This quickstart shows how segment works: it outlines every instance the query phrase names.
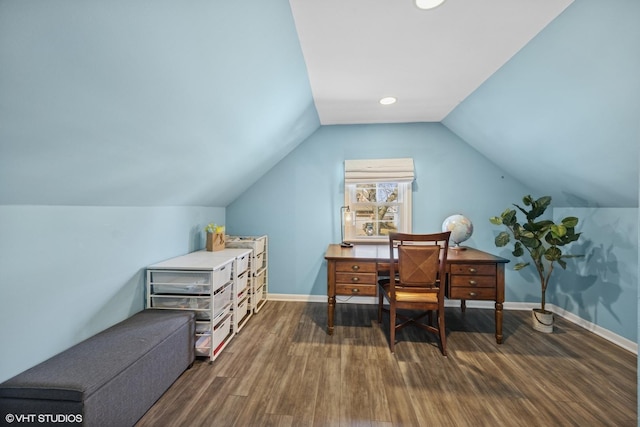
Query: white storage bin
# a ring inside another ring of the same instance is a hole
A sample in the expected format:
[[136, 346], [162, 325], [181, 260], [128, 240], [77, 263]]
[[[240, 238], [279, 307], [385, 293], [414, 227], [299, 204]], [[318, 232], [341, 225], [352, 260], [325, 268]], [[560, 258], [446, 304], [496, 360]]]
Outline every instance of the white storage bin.
[[264, 267], [264, 253], [260, 253], [262, 254], [258, 254], [255, 258], [256, 262], [255, 268], [254, 266], [254, 271], [258, 271]]
[[203, 294], [211, 292], [210, 274], [206, 273], [178, 272], [172, 272], [150, 271], [151, 292], [155, 294]]
[[267, 270], [263, 269], [256, 275], [255, 282], [255, 289], [262, 288], [266, 283], [266, 274]]
[[211, 331], [202, 335], [196, 337], [195, 350], [195, 356], [202, 356], [209, 357], [211, 346]]
[[157, 295], [152, 295], [151, 297], [152, 307], [164, 308], [179, 309], [208, 310], [210, 309], [210, 303], [209, 298], [193, 296], [191, 297], [180, 297]]
[[214, 354], [218, 352], [219, 348], [223, 343], [226, 338], [230, 335], [231, 329], [231, 324], [232, 318], [230, 314], [214, 327], [213, 336], [213, 344]]
[[228, 284], [219, 289], [215, 292], [213, 296], [214, 306], [214, 317], [218, 317], [223, 310], [229, 307], [232, 301], [233, 292], [232, 291], [233, 288], [232, 283], [228, 283]]
[[265, 249], [266, 236], [254, 237], [228, 236], [226, 236], [226, 242], [225, 246], [229, 248], [249, 248], [253, 249], [255, 254], [263, 253]]
[[250, 257], [250, 252], [249, 254], [236, 258], [236, 269], [237, 273], [236, 273], [238, 276], [248, 270], [249, 263]]
[[238, 304], [238, 308], [237, 317], [238, 321], [243, 319], [247, 314], [249, 310], [249, 299], [248, 295], [245, 299]]
[[213, 271], [213, 288], [214, 290], [230, 281], [232, 273], [232, 261]]
[[196, 324], [196, 334], [202, 334], [211, 333], [211, 322], [207, 321], [197, 321]]
[[261, 301], [262, 301], [264, 294], [264, 287], [260, 286], [259, 288], [256, 288], [255, 293], [255, 298], [254, 307], [257, 307], [260, 302]]
[[246, 271], [244, 273], [237, 278], [237, 289], [236, 294], [239, 295], [247, 288], [248, 282], [249, 273], [250, 272]]

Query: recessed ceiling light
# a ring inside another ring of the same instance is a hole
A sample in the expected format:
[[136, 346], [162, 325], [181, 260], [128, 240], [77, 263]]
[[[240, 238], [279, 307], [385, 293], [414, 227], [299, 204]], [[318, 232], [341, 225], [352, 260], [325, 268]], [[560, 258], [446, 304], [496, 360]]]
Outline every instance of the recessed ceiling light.
[[383, 105], [389, 105], [393, 104], [398, 100], [394, 97], [385, 97], [381, 99], [380, 99], [379, 103]]
[[423, 9], [425, 10], [434, 8], [442, 4], [446, 0], [415, 0], [415, 3], [418, 8]]

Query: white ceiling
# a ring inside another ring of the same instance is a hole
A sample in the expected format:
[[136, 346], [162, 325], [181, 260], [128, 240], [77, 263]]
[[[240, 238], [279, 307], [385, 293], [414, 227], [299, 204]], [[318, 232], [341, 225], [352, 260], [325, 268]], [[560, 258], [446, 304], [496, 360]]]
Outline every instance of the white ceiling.
[[[443, 5], [431, 10], [419, 10], [412, 0], [289, 0], [307, 68], [316, 108], [322, 124], [388, 123], [403, 122], [439, 122], [566, 8], [573, 0], [447, 0]], [[378, 99], [392, 95], [399, 100], [391, 106], [381, 106]]]

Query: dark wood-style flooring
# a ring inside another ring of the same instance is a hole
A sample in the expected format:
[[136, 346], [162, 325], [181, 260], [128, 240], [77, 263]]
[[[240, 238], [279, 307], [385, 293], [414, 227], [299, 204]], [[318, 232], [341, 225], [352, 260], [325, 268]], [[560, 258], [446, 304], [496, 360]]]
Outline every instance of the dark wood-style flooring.
[[324, 303], [283, 302], [269, 301], [247, 324], [212, 364], [199, 360], [181, 376], [139, 422], [137, 426], [500, 426], [637, 426], [637, 356], [561, 318], [557, 318], [554, 334], [544, 334], [531, 330], [528, 311], [506, 311], [504, 317], [504, 344], [495, 343], [493, 310], [469, 309], [463, 315], [457, 308], [446, 308], [446, 322], [449, 357], [442, 357], [434, 336], [416, 327], [408, 327], [398, 333], [395, 356], [388, 349], [388, 326], [378, 325], [376, 307], [372, 305], [337, 304], [335, 335], [326, 335], [327, 307]]

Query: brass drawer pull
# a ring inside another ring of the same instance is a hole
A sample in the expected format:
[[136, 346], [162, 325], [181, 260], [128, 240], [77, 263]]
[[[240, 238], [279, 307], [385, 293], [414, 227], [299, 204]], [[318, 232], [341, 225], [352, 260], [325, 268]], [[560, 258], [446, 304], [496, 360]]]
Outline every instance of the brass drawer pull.
[[358, 293], [360, 290], [357, 288], [353, 288], [352, 291], [352, 293]]
[[361, 279], [358, 277], [352, 277], [352, 281], [355, 282], [357, 282]]
[[477, 282], [474, 280], [469, 280], [469, 284], [473, 286], [477, 285]]
[[469, 268], [469, 272], [472, 273], [476, 273], [477, 271], [477, 269], [475, 268]]
[[357, 271], [361, 268], [360, 267], [359, 265], [353, 265], [352, 268], [352, 270]]
[[475, 292], [471, 292], [470, 291], [469, 296], [473, 297], [477, 296], [477, 293]]

